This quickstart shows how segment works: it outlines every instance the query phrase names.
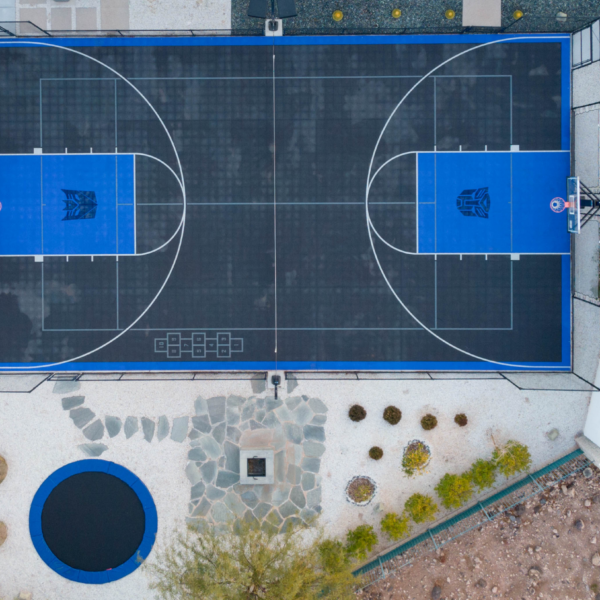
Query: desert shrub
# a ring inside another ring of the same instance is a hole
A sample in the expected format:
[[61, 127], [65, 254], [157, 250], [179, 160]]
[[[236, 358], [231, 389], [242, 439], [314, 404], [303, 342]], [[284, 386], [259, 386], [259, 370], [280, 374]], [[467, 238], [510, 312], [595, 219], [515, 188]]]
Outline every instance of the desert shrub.
[[430, 450], [423, 442], [417, 441], [412, 441], [407, 447], [404, 452], [402, 462], [402, 467], [405, 474], [409, 476], [412, 476], [416, 474], [422, 474], [430, 458]]
[[463, 427], [467, 425], [468, 424], [468, 420], [467, 416], [463, 413], [460, 413], [455, 415], [454, 419], [455, 423], [461, 427]]
[[383, 450], [379, 447], [375, 446], [371, 448], [370, 447], [369, 454], [370, 458], [377, 460], [381, 459], [383, 456]]
[[446, 474], [440, 481], [435, 488], [435, 490], [441, 499], [444, 507], [449, 509], [458, 508], [470, 499], [473, 493], [473, 485], [468, 476], [451, 474]]
[[469, 471], [464, 474], [478, 489], [480, 491], [491, 487], [494, 485], [496, 478], [496, 466], [492, 461], [488, 461], [481, 459], [477, 459], [472, 465]]
[[358, 405], [353, 405], [349, 410], [349, 418], [353, 421], [358, 422], [364, 419], [367, 415], [366, 411], [362, 406]]
[[347, 532], [347, 538], [346, 549], [349, 554], [359, 559], [364, 559], [367, 555], [378, 542], [378, 538], [372, 526], [368, 525], [361, 525], [354, 529]]
[[415, 523], [421, 523], [433, 520], [438, 511], [438, 507], [432, 497], [417, 493], [408, 498], [405, 504], [405, 510]]
[[375, 485], [371, 480], [365, 477], [357, 477], [350, 482], [347, 487], [346, 492], [349, 498], [355, 502], [360, 504], [361, 503], [366, 502], [372, 498], [375, 492]]
[[492, 460], [497, 468], [505, 477], [509, 477], [518, 473], [528, 470], [531, 465], [531, 456], [527, 446], [519, 443], [513, 440], [509, 440], [504, 446], [496, 447], [492, 455]]
[[401, 420], [402, 416], [401, 410], [394, 406], [389, 406], [384, 409], [383, 416], [384, 420], [385, 420], [392, 425], [395, 425]]
[[338, 540], [330, 539], [324, 539], [318, 546], [322, 566], [325, 571], [329, 573], [337, 573], [345, 570], [351, 566], [351, 558], [348, 554], [342, 542]]
[[403, 514], [399, 516], [395, 513], [387, 513], [381, 521], [381, 527], [383, 532], [387, 534], [390, 540], [398, 540], [408, 535], [412, 529], [407, 515]]
[[434, 429], [437, 425], [438, 423], [437, 419], [434, 415], [430, 414], [426, 414], [421, 420], [421, 425], [424, 430], [430, 430]]

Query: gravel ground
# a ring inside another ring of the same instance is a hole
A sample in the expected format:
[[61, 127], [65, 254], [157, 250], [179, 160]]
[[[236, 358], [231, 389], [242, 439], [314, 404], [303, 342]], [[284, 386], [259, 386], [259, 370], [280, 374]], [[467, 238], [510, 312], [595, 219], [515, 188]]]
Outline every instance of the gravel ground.
[[372, 586], [357, 596], [362, 600], [422, 600], [430, 598], [438, 600], [478, 600], [502, 598], [514, 600], [577, 600], [600, 599], [600, 473], [594, 467], [594, 476], [588, 481], [580, 474], [572, 477], [553, 489], [516, 507], [508, 514], [447, 544], [441, 549], [416, 561], [387, 579]]
[[[285, 19], [284, 32], [299, 32], [303, 30], [312, 30], [316, 33], [322, 33], [331, 30], [331, 33], [343, 33], [347, 30], [365, 30], [373, 33], [380, 29], [388, 32], [401, 31], [407, 28], [424, 29], [424, 33], [447, 32], [462, 31], [462, 0], [377, 0], [369, 3], [364, 0], [296, 0], [298, 16], [291, 19]], [[546, 0], [542, 3], [538, 0], [502, 0], [502, 21], [504, 28], [513, 22], [512, 15], [516, 9], [522, 10], [525, 16], [520, 25], [512, 26], [509, 31], [557, 31], [574, 29], [582, 19], [590, 20], [596, 15], [600, 16], [600, 9], [597, 0]], [[261, 20], [246, 17], [249, 0], [232, 0], [231, 21], [233, 29], [246, 29], [263, 30], [263, 24]], [[558, 11], [566, 12], [569, 18], [566, 24], [561, 25], [556, 22], [555, 17]], [[332, 12], [337, 9], [343, 10], [344, 16], [343, 20], [337, 23], [332, 20]], [[453, 9], [457, 15], [451, 22], [445, 18], [444, 14], [447, 9]], [[393, 8], [400, 8], [403, 15], [398, 19], [392, 18], [391, 13]]]

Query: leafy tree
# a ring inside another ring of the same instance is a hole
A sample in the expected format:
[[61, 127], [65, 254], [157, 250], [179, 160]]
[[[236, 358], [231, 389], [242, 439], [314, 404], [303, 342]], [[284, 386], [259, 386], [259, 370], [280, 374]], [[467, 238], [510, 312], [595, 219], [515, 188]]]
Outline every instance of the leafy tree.
[[480, 491], [491, 487], [494, 485], [496, 478], [496, 464], [492, 461], [488, 461], [481, 459], [477, 459], [472, 465], [470, 470], [464, 474], [478, 489]]
[[411, 524], [409, 523], [408, 516], [404, 514], [400, 516], [395, 513], [387, 513], [381, 521], [381, 527], [391, 540], [398, 540], [408, 535], [411, 530]]
[[451, 474], [445, 474], [436, 487], [435, 490], [442, 500], [443, 507], [450, 509], [458, 508], [470, 499], [473, 493], [473, 485], [468, 476]]
[[529, 469], [531, 465], [531, 456], [527, 446], [513, 440], [509, 440], [504, 446], [497, 446], [492, 455], [492, 460], [498, 469], [506, 478]]
[[417, 493], [408, 498], [405, 504], [405, 509], [413, 520], [417, 524], [433, 520], [438, 511], [438, 507], [432, 497]]
[[346, 551], [352, 556], [354, 556], [359, 559], [364, 559], [367, 555], [378, 542], [378, 538], [372, 526], [368, 525], [362, 525], [352, 530], [348, 531], [347, 536]]
[[231, 523], [226, 533], [210, 528], [200, 531], [190, 528], [185, 535], [181, 534], [148, 567], [154, 578], [152, 586], [163, 600], [355, 600], [354, 589], [358, 582], [351, 572], [352, 562], [341, 542], [326, 539], [315, 529], [308, 531], [306, 526], [290, 527], [283, 535], [262, 530], [259, 525], [237, 520]]

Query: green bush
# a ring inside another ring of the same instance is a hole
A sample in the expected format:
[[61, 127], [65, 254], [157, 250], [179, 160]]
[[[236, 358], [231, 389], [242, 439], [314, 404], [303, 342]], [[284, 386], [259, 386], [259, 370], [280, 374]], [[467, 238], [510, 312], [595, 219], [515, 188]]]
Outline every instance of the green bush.
[[389, 406], [384, 409], [383, 417], [386, 421], [392, 425], [395, 425], [401, 420], [402, 416], [401, 410], [394, 406]]
[[327, 573], [337, 573], [346, 569], [351, 563], [351, 559], [341, 541], [330, 539], [325, 539], [318, 547], [323, 568]]
[[379, 447], [375, 446], [371, 448], [370, 447], [369, 454], [370, 458], [374, 460], [378, 460], [382, 458], [384, 453], [383, 454], [383, 450]]
[[492, 460], [497, 468], [506, 478], [529, 469], [531, 465], [531, 456], [527, 446], [519, 443], [513, 440], [509, 440], [504, 446], [496, 447], [492, 455]]
[[496, 478], [496, 466], [494, 462], [481, 459], [477, 459], [472, 465], [468, 472], [464, 474], [478, 489], [480, 491], [491, 487], [494, 485]]
[[435, 516], [438, 511], [438, 507], [432, 497], [417, 493], [408, 498], [405, 504], [405, 510], [415, 523], [419, 524], [428, 521], [434, 520]]
[[455, 423], [462, 427], [466, 426], [468, 424], [468, 420], [467, 416], [463, 413], [460, 413], [455, 415], [454, 419]]
[[435, 488], [436, 492], [441, 499], [444, 507], [449, 509], [458, 508], [470, 499], [473, 493], [473, 485], [468, 476], [451, 474], [446, 474], [440, 481]]
[[407, 515], [403, 514], [399, 516], [395, 513], [387, 513], [381, 521], [381, 525], [382, 531], [386, 533], [390, 540], [398, 540], [409, 535], [411, 528]]
[[349, 410], [349, 418], [353, 421], [358, 422], [366, 418], [367, 413], [365, 409], [361, 406], [356, 404], [352, 406]]
[[437, 425], [438, 423], [437, 419], [434, 415], [430, 414], [426, 414], [421, 420], [421, 424], [423, 429], [426, 430], [430, 430], [434, 429]]
[[425, 472], [425, 468], [430, 458], [430, 451], [426, 445], [419, 441], [414, 441], [404, 451], [402, 462], [402, 468], [405, 474], [410, 477], [416, 474], [419, 475]]
[[354, 529], [347, 532], [347, 538], [346, 549], [349, 554], [359, 559], [364, 559], [367, 555], [378, 542], [378, 538], [372, 526], [368, 525], [361, 525]]

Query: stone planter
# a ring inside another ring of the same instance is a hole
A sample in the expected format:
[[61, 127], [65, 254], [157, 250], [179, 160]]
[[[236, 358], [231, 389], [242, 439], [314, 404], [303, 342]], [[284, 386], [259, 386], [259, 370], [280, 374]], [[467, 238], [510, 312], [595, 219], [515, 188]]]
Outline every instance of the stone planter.
[[[376, 494], [377, 490], [377, 485], [370, 477], [364, 476], [354, 476], [348, 483], [345, 490], [347, 501], [356, 506], [366, 506], [372, 501]], [[363, 500], [357, 498], [357, 493], [360, 494], [360, 487], [370, 489], [370, 495]]]

